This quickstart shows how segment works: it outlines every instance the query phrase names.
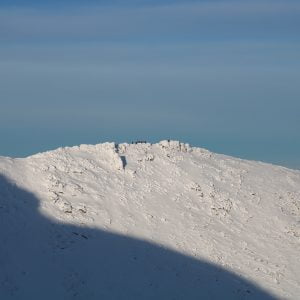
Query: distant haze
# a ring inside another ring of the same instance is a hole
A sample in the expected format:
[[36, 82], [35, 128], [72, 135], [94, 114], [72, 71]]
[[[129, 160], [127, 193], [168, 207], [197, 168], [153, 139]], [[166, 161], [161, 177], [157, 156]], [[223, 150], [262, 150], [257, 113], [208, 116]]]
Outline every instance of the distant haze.
[[177, 139], [221, 153], [286, 165], [293, 168], [300, 168], [300, 11], [300, 2], [291, 0], [217, 1], [126, 1], [126, 5], [121, 1], [27, 1], [1, 0], [0, 8], [0, 155], [13, 156], [24, 156], [61, 146], [108, 141], [127, 142], [138, 139], [154, 142], [163, 139]]

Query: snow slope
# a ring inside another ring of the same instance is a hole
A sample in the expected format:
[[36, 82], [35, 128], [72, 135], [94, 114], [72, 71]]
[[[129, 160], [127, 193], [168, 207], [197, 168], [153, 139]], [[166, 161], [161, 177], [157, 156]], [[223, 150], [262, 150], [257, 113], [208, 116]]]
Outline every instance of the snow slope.
[[217, 154], [174, 141], [163, 141], [157, 144], [122, 144], [108, 143], [67, 148], [61, 148], [22, 159], [0, 157], [0, 299], [300, 299], [300, 172], [268, 164], [243, 160]]

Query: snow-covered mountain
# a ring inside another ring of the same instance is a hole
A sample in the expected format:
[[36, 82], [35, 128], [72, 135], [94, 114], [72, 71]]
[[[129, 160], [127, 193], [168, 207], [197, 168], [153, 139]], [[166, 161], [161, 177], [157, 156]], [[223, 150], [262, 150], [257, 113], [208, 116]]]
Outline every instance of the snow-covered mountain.
[[163, 141], [152, 145], [147, 143], [123, 144], [108, 143], [59, 149], [20, 159], [0, 157], [0, 299], [226, 299], [300, 299], [300, 172], [268, 164], [243, 160], [213, 153], [175, 141]]

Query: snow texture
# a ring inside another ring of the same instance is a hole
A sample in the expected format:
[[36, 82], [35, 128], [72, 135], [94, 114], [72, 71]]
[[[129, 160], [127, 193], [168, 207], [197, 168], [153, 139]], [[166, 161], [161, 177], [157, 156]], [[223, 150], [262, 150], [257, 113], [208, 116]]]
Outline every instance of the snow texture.
[[63, 148], [21, 159], [0, 157], [0, 299], [300, 299], [300, 172], [268, 164], [243, 160], [217, 154], [176, 141], [163, 141], [156, 144], [143, 143], [131, 144], [120, 144], [110, 143]]

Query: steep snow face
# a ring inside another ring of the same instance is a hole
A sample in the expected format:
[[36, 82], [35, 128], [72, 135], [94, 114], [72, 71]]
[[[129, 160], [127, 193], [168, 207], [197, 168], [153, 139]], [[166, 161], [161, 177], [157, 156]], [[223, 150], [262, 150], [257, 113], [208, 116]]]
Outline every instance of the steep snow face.
[[22, 159], [0, 158], [0, 232], [1, 236], [0, 259], [0, 299], [198, 299], [297, 299], [300, 294], [300, 172], [258, 162], [247, 161], [213, 153], [175, 141], [163, 141], [157, 144], [120, 144], [110, 143], [63, 148]]

